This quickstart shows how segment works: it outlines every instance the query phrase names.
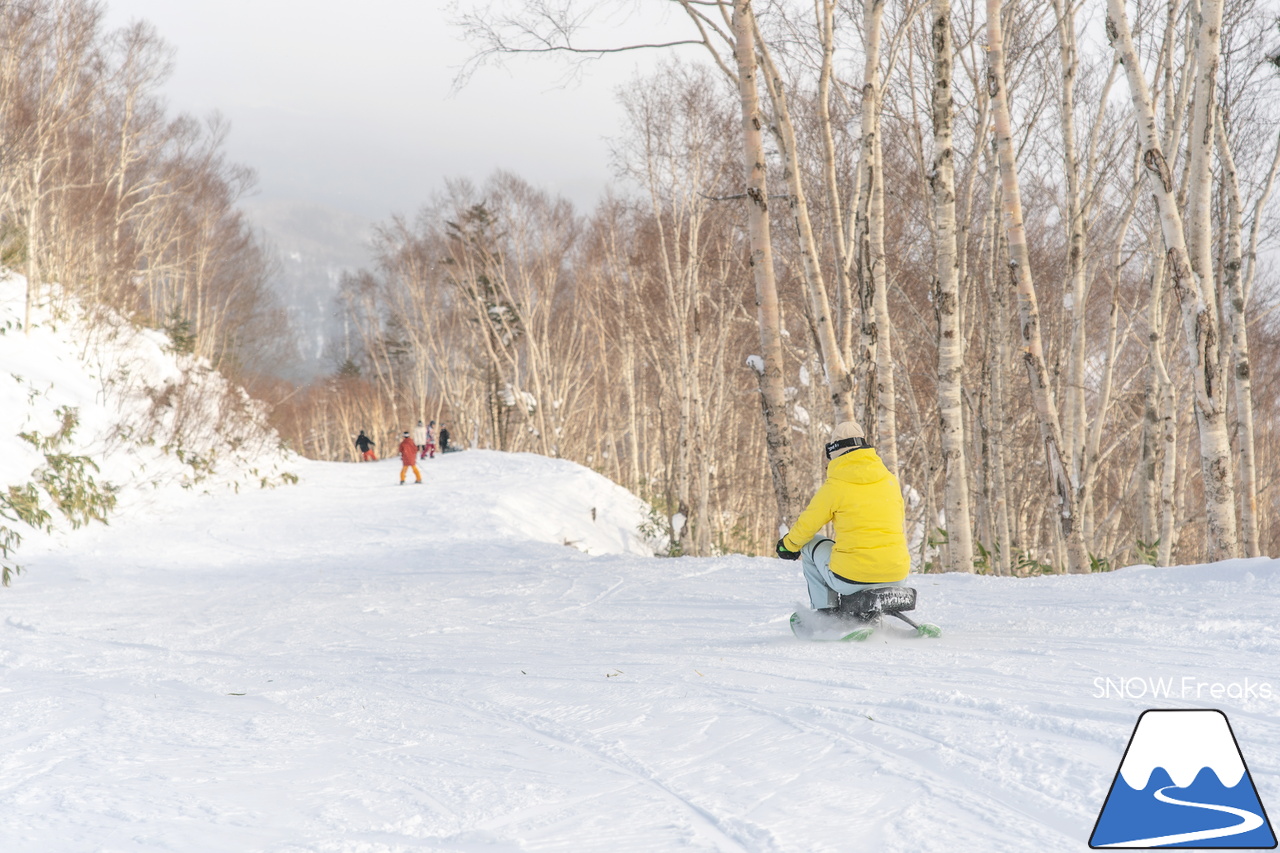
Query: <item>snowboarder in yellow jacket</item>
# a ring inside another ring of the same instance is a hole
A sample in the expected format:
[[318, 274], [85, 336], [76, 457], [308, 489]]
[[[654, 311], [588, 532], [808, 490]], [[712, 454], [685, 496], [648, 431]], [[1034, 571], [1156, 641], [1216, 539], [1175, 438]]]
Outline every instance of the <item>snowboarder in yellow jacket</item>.
[[[861, 426], [853, 420], [838, 424], [825, 450], [828, 460], [827, 479], [786, 534], [776, 543], [777, 556], [790, 560], [802, 559], [813, 609], [833, 608], [839, 606], [839, 594], [851, 595], [871, 586], [899, 585], [909, 574], [910, 558], [905, 535], [904, 505], [899, 482], [867, 443]], [[833, 522], [835, 540], [815, 535], [827, 522]]]

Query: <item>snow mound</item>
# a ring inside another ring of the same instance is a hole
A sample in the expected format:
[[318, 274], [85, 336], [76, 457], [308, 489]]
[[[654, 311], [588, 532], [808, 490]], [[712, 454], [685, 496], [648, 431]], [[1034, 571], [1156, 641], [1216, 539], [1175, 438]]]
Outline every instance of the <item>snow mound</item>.
[[[479, 487], [474, 506], [478, 526], [458, 527], [459, 534], [483, 535], [496, 530], [504, 535], [575, 547], [589, 554], [632, 554], [652, 556], [655, 548], [638, 533], [647, 519], [647, 505], [632, 493], [603, 476], [576, 463], [527, 453], [508, 454], [495, 451], [474, 450], [440, 457], [436, 460], [449, 465], [440, 479], [460, 492], [469, 483]], [[469, 505], [460, 494], [454, 500], [455, 507]]]
[[[422, 488], [414, 484], [411, 472], [406, 487], [397, 486], [401, 464], [398, 456], [379, 462], [362, 464], [305, 462], [300, 467], [299, 502], [320, 508], [324, 501], [313, 490], [334, 493], [349, 489], [362, 518], [401, 519], [394, 535], [398, 540], [419, 541], [424, 547], [444, 549], [459, 545], [526, 545], [534, 543], [568, 546], [591, 555], [624, 555], [653, 556], [656, 543], [642, 532], [648, 519], [648, 508], [640, 498], [605, 477], [574, 462], [531, 454], [475, 449], [438, 455], [418, 463], [425, 479]], [[306, 537], [331, 536], [331, 521]]]

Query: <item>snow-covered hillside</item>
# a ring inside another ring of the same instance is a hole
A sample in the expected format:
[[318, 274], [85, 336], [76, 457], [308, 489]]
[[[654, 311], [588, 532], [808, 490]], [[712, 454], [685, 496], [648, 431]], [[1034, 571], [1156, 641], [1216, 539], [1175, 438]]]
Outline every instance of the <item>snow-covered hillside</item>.
[[[78, 475], [85, 491], [113, 500], [120, 512], [184, 501], [183, 493], [273, 486], [294, 480], [290, 469], [296, 459], [282, 448], [259, 405], [196, 357], [178, 353], [164, 332], [138, 328], [117, 317], [101, 316], [91, 324], [73, 299], [35, 305], [29, 334], [23, 331], [25, 280], [16, 274], [0, 273], [0, 474], [0, 525], [27, 539], [40, 535], [18, 517], [11, 489], [34, 496], [57, 529], [68, 526], [47, 485], [55, 480], [65, 493], [68, 480]], [[8, 562], [21, 561], [21, 548]], [[75, 466], [77, 456], [91, 463]]]
[[1271, 560], [1022, 580], [953, 575], [916, 577], [921, 615], [944, 626], [941, 640], [917, 640], [886, 631], [864, 644], [803, 643], [791, 636], [786, 620], [804, 593], [795, 565], [766, 558], [652, 559], [631, 532], [644, 517], [637, 501], [575, 465], [529, 456], [467, 451], [424, 461], [424, 485], [397, 486], [398, 461], [352, 464], [299, 462], [296, 487], [211, 495], [81, 530], [25, 554], [28, 572], [0, 596], [0, 849], [7, 851], [645, 851], [869, 851], [884, 853], [1083, 851], [1139, 715], [1146, 708], [1221, 708], [1227, 715], [1263, 804], [1280, 813], [1280, 565]]

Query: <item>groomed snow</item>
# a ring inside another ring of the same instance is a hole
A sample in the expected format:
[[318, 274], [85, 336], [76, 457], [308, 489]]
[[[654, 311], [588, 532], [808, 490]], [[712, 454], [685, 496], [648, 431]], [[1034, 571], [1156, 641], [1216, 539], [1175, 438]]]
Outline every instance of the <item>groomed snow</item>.
[[[804, 593], [795, 565], [765, 558], [661, 559], [637, 555], [639, 510], [621, 491], [571, 463], [473, 450], [425, 461], [425, 485], [396, 485], [399, 463], [297, 464], [298, 486], [199, 497], [78, 531], [22, 553], [28, 571], [0, 594], [0, 845], [3, 851], [626, 851], [1082, 852], [1140, 711], [1150, 707], [1221, 708], [1228, 716], [1264, 805], [1280, 812], [1280, 629], [1280, 567], [1273, 559], [1026, 581], [955, 575], [916, 577], [921, 614], [946, 630], [939, 641], [882, 634], [867, 644], [802, 643], [790, 636], [786, 619]], [[1144, 684], [1169, 694], [1153, 700]]]

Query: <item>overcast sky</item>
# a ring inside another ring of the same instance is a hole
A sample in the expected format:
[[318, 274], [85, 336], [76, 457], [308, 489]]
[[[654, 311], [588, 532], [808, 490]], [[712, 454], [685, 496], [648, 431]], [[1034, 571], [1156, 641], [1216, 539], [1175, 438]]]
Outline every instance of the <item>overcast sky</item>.
[[176, 51], [174, 75], [164, 89], [173, 110], [203, 115], [218, 109], [232, 122], [228, 150], [233, 158], [258, 170], [260, 199], [315, 201], [376, 220], [416, 210], [450, 176], [481, 180], [497, 168], [510, 170], [539, 186], [563, 194], [583, 208], [592, 205], [610, 177], [606, 137], [618, 134], [620, 112], [612, 93], [640, 67], [658, 60], [655, 54], [626, 54], [596, 62], [580, 80], [564, 87], [565, 63], [537, 58], [515, 58], [504, 68], [482, 68], [459, 93], [450, 94], [456, 71], [473, 50], [448, 23], [444, 1], [419, 0], [109, 0], [108, 24], [119, 27], [135, 19], [149, 20]]

